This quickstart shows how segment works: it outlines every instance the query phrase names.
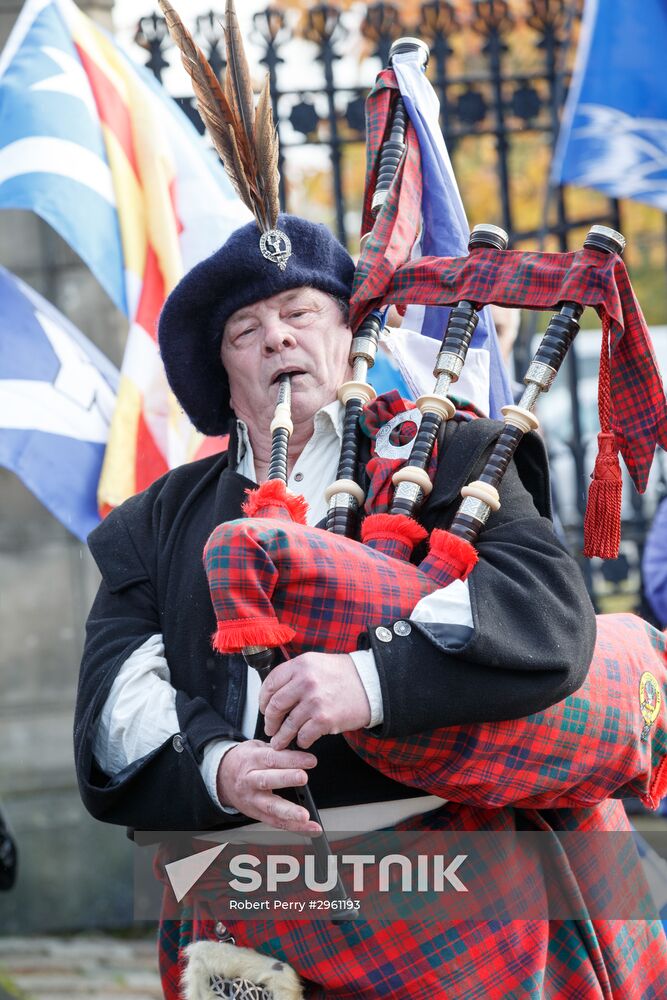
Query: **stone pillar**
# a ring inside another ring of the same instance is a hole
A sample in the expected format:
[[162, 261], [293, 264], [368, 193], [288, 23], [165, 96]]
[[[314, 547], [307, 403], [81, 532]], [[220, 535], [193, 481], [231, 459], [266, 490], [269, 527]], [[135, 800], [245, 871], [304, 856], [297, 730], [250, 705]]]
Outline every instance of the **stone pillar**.
[[[85, 618], [98, 584], [98, 574], [86, 549], [40, 505], [14, 474], [0, 468], [0, 594], [0, 730], [4, 736], [0, 760], [0, 799], [16, 834], [20, 855], [20, 877], [14, 891], [0, 894], [0, 925], [7, 934], [131, 923], [131, 847], [122, 829], [99, 824], [86, 814], [80, 802], [73, 767], [72, 735], [73, 709]], [[127, 324], [71, 249], [39, 217], [24, 211], [0, 211], [0, 263], [47, 297], [116, 363], [120, 363]], [[18, 0], [0, 0], [0, 48], [4, 44], [23, 4]], [[78, 4], [110, 29], [113, 0], [97, 0]]]

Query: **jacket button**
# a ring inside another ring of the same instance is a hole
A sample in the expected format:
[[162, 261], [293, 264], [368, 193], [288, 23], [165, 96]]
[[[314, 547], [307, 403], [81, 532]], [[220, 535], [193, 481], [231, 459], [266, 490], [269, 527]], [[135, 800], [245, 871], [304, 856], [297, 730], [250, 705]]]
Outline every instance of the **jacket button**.
[[182, 753], [185, 748], [185, 740], [182, 734], [179, 733], [174, 736], [172, 740], [172, 745], [174, 750], [178, 753]]
[[399, 620], [394, 624], [393, 628], [396, 635], [403, 637], [409, 635], [412, 630], [411, 626], [407, 621]]
[[391, 631], [387, 627], [380, 626], [375, 629], [375, 634], [378, 640], [387, 643], [392, 641], [393, 636]]

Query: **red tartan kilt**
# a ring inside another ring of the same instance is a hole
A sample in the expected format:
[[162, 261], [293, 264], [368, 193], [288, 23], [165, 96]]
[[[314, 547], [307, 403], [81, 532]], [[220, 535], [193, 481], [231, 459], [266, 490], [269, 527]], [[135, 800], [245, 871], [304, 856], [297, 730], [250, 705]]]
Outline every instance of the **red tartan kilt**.
[[[452, 920], [444, 900], [442, 914], [419, 916], [418, 908], [412, 919], [339, 924], [301, 920], [230, 920], [224, 915], [224, 922], [240, 946], [252, 948], [290, 964], [309, 985], [304, 991], [308, 1000], [376, 1000], [380, 997], [417, 1000], [483, 998], [487, 1000], [565, 998], [580, 1000], [607, 997], [640, 1000], [667, 995], [667, 944], [659, 921], [521, 919], [509, 921]], [[216, 940], [215, 869], [198, 882], [197, 900], [187, 919], [179, 923], [172, 905], [165, 905], [161, 926], [160, 965], [166, 1000], [179, 1000], [184, 947], [193, 940]], [[514, 810], [486, 810], [450, 803], [431, 813], [401, 823], [398, 829], [413, 830], [512, 832], [516, 827]], [[602, 832], [630, 830], [622, 803], [608, 801], [588, 810], [563, 810], [551, 815], [550, 823], [539, 813], [523, 813], [529, 829]], [[602, 892], [599, 869], [591, 866], [584, 840], [580, 842], [586, 855], [576, 869], [576, 878], [593, 900]], [[529, 880], [524, 871], [521, 896]]]
[[[588, 676], [582, 687], [557, 705], [521, 720], [454, 726], [399, 739], [379, 738], [364, 730], [345, 734], [353, 749], [377, 770], [400, 782], [450, 800], [488, 808], [516, 805], [538, 808], [594, 805], [609, 797], [638, 797], [654, 809], [667, 790], [667, 661], [665, 636], [637, 617], [628, 614], [599, 616], [597, 643]], [[221, 630], [245, 620], [278, 623], [296, 633], [285, 647], [290, 657], [307, 650], [348, 652], [357, 648], [359, 637], [368, 627], [408, 616], [420, 598], [440, 585], [415, 566], [395, 560], [354, 541], [284, 521], [245, 519], [218, 526], [208, 543], [205, 558], [212, 597]], [[647, 725], [642, 714], [640, 683], [647, 672], [662, 697], [656, 719]], [[415, 663], [415, 683], [419, 683], [419, 666]]]

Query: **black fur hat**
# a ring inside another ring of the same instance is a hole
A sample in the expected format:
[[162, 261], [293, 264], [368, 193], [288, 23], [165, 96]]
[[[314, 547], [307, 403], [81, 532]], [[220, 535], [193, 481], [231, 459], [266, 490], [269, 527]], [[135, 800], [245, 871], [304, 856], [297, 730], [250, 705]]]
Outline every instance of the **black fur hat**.
[[276, 228], [289, 237], [292, 251], [283, 270], [276, 261], [263, 257], [260, 247], [260, 232], [254, 221], [235, 231], [221, 248], [186, 274], [166, 300], [159, 320], [158, 335], [161, 354], [169, 383], [179, 402], [196, 428], [208, 435], [226, 434], [231, 415], [228, 378], [220, 358], [221, 339], [226, 321], [233, 312], [283, 291], [306, 285], [345, 299], [350, 297], [355, 266], [349, 254], [324, 225], [317, 225], [295, 216], [280, 215]]

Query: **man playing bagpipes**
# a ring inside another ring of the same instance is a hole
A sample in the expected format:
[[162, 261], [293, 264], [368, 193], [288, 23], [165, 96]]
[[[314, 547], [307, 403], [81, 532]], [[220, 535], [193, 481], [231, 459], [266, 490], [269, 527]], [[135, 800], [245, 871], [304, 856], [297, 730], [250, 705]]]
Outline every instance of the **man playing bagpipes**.
[[[148, 830], [234, 830], [256, 820], [301, 835], [321, 832], [311, 811], [279, 793], [308, 784], [326, 830], [330, 809], [349, 808], [346, 829], [628, 831], [623, 805], [609, 796], [637, 795], [653, 806], [664, 790], [666, 666], [662, 638], [633, 616], [601, 618], [598, 627], [576, 565], [555, 538], [549, 518], [548, 475], [540, 440], [528, 432], [530, 419], [515, 407], [504, 427], [435, 391], [423, 411], [416, 456], [404, 460], [412, 407], [394, 393], [374, 400], [362, 377], [378, 334], [377, 315], [356, 323], [354, 344], [347, 313], [352, 290], [378, 278], [365, 250], [358, 269], [324, 227], [278, 212], [274, 138], [266, 89], [255, 114], [230, 1], [227, 10], [228, 73], [222, 95], [169, 4], [162, 3], [218, 149], [256, 220], [235, 232], [221, 249], [186, 275], [167, 301], [160, 322], [160, 347], [171, 386], [194, 425], [207, 434], [231, 433], [228, 452], [175, 470], [111, 513], [89, 540], [103, 579], [88, 622], [75, 726], [76, 761], [83, 801], [98, 819]], [[444, 923], [446, 916], [385, 924], [220, 920], [204, 905], [162, 924], [161, 964], [165, 997], [189, 996], [288, 997], [658, 997], [667, 994], [667, 949], [660, 925], [653, 921], [545, 920]], [[558, 277], [527, 302], [545, 307], [590, 297], [612, 323], [627, 319], [628, 297], [610, 304], [623, 272], [611, 237], [596, 234], [585, 255], [515, 255], [522, 276], [550, 266]], [[454, 303], [451, 339], [438, 362], [448, 382], [452, 355], [463, 360], [484, 294], [471, 286], [463, 261], [432, 258], [430, 266], [459, 268], [466, 290], [424, 279], [421, 293], [396, 278], [413, 265], [402, 261], [377, 294]], [[504, 242], [492, 226], [470, 240], [486, 281], [502, 285]], [[263, 681], [244, 661], [276, 647], [286, 656]], [[577, 310], [567, 306], [550, 341], [573, 331]], [[384, 204], [366, 250], [378, 260]], [[361, 433], [346, 437], [350, 416], [361, 411]], [[404, 512], [421, 490], [419, 520]], [[485, 524], [473, 546], [468, 540], [474, 520]], [[473, 513], [459, 512], [462, 488]], [[514, 305], [508, 290], [490, 297]]]

